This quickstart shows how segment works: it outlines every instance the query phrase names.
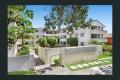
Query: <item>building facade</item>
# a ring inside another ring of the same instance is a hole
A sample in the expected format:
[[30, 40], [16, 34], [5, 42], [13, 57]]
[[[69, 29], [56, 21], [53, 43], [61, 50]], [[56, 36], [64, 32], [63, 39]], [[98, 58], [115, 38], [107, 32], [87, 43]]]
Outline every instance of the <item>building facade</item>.
[[[106, 27], [100, 22], [97, 20], [95, 20], [91, 22], [91, 26], [89, 26], [85, 28], [83, 28], [73, 29], [73, 32], [72, 37], [76, 37], [78, 40], [78, 45], [81, 46], [86, 45], [92, 41], [92, 40], [96, 40], [100, 42], [106, 42], [107, 41], [105, 37], [105, 36], [107, 33], [107, 31], [103, 29]], [[60, 30], [60, 32], [59, 32], [56, 30], [54, 34], [51, 32], [45, 32], [44, 33], [43, 28], [36, 28], [37, 31], [34, 33], [34, 38], [35, 44], [41, 36], [55, 36], [59, 38], [59, 45], [64, 46], [68, 45], [67, 44], [67, 38], [70, 38], [70, 35], [68, 34], [68, 30], [66, 29], [65, 28]]]

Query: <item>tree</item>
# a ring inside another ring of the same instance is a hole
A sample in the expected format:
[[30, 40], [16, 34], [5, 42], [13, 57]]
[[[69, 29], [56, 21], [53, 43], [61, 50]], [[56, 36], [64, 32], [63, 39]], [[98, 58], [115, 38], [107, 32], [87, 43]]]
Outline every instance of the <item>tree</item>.
[[24, 5], [9, 5], [8, 8], [8, 24], [12, 22], [17, 23], [15, 24], [19, 24], [21, 21], [21, 17], [27, 18], [31, 18], [32, 20], [33, 16], [33, 11], [31, 10], [26, 9], [26, 6]]
[[67, 25], [67, 29], [72, 32], [73, 31], [73, 27], [77, 27], [75, 28], [82, 27], [88, 27], [86, 26], [82, 26], [86, 24], [85, 21], [85, 20], [87, 16], [88, 10], [88, 6], [82, 5], [54, 5], [53, 4], [52, 9], [49, 15], [45, 16], [45, 22], [46, 20], [45, 25], [46, 32], [47, 30], [52, 28], [54, 30], [56, 26], [59, 31], [62, 25]]
[[17, 38], [16, 34], [17, 30], [17, 28], [15, 27], [9, 27], [8, 30], [8, 46], [10, 47], [16, 42]]
[[29, 53], [29, 48], [30, 47], [26, 46], [23, 45], [18, 51], [17, 55], [20, 56], [24, 55], [28, 55]]
[[[26, 6], [22, 5], [9, 5], [8, 8], [8, 24], [12, 23], [16, 23], [16, 35], [18, 40], [18, 38], [22, 39], [22, 46], [24, 44], [26, 36], [28, 38], [29, 35], [28, 34], [29, 32], [33, 32], [32, 29], [31, 25], [32, 27], [32, 22], [31, 24], [30, 19], [33, 19], [33, 11], [31, 10], [26, 9]], [[11, 34], [13, 34], [12, 31]], [[9, 33], [9, 28], [8, 31]], [[10, 38], [9, 36], [8, 38]]]

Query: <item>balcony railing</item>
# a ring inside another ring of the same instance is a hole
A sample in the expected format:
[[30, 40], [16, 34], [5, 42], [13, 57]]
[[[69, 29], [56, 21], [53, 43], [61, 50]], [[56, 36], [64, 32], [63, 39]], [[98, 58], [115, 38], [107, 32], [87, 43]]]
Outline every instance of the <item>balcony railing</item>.
[[107, 42], [107, 39], [105, 38], [91, 38], [91, 42], [92, 40], [96, 40], [100, 42]]
[[91, 33], [107, 33], [107, 31], [106, 30], [96, 29], [91, 29]]

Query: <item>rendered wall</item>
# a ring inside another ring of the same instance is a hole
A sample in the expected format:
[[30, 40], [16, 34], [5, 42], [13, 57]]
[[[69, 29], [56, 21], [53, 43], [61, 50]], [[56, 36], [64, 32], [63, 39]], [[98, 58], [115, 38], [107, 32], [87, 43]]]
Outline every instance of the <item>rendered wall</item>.
[[41, 60], [45, 63], [46, 63], [47, 59], [46, 53], [45, 52], [45, 48], [38, 46], [38, 55]]
[[54, 56], [62, 54], [61, 53], [61, 48], [46, 48], [45, 52], [46, 50], [46, 57], [47, 61], [46, 62], [47, 64], [51, 64], [51, 57]]
[[[100, 51], [96, 51], [99, 49], [97, 47], [93, 46], [89, 47], [85, 47], [81, 46], [82, 47], [72, 47], [64, 48], [62, 51], [61, 57], [62, 59], [62, 64], [71, 64], [82, 61], [92, 61], [97, 59], [97, 57], [100, 53]], [[92, 52], [92, 47], [95, 47], [96, 49], [95, 48]], [[85, 49], [86, 48], [88, 49]]]
[[28, 55], [26, 56], [12, 57], [8, 57], [8, 72], [16, 71], [23, 70], [33, 69], [34, 67], [34, 56], [32, 55]]

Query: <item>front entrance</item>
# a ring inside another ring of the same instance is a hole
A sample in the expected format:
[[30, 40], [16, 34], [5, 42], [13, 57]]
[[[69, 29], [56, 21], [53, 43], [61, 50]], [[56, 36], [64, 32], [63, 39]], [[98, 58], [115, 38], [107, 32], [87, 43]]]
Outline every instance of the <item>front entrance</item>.
[[54, 55], [50, 57], [50, 64], [55, 64], [54, 60], [59, 59], [60, 61], [60, 54], [56, 54], [58, 55]]

